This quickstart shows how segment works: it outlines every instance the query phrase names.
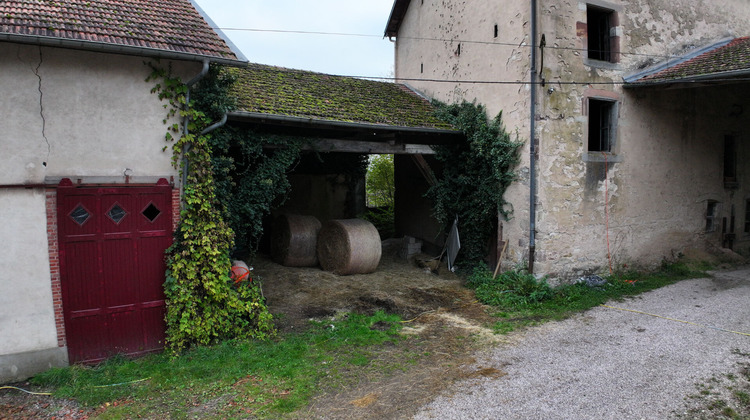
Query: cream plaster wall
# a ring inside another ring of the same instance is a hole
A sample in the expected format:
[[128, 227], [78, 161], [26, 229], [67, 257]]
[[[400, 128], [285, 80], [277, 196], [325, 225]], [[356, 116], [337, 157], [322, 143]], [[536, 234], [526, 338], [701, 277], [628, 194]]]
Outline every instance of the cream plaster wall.
[[0, 191], [0, 239], [5, 245], [0, 258], [0, 338], [0, 354], [16, 353], [53, 347], [57, 347], [57, 339], [50, 281], [46, 226], [45, 197], [45, 190], [20, 190]]
[[[5, 366], [12, 363], [12, 355], [30, 354], [57, 348], [49, 264], [44, 189], [11, 189], [8, 185], [39, 184], [62, 177], [104, 180], [121, 183], [125, 181], [124, 172], [136, 179], [175, 176], [177, 171], [171, 166], [171, 150], [163, 152], [166, 111], [156, 95], [149, 92], [155, 82], [144, 82], [151, 71], [144, 63], [144, 58], [0, 43], [0, 221], [0, 240], [6, 247], [0, 255], [0, 356]], [[173, 63], [175, 75], [191, 77], [199, 72], [201, 63]], [[14, 372], [3, 369], [0, 373], [0, 382]]]
[[[170, 163], [171, 151], [162, 152], [165, 127], [162, 122], [166, 112], [158, 98], [150, 93], [153, 82], [146, 83], [145, 78], [151, 73], [143, 58], [10, 44], [0, 44], [0, 95], [3, 99], [0, 107], [3, 117], [0, 121], [0, 138], [5, 146], [5, 161], [0, 170], [0, 184], [44, 182], [45, 177], [65, 176], [69, 177], [104, 176], [123, 177], [126, 168], [131, 176], [170, 176], [176, 174]], [[175, 67], [176, 73], [191, 77], [201, 69], [197, 63], [187, 68], [183, 65]]]
[[[538, 36], [545, 35], [546, 45], [537, 62], [546, 86], [539, 87], [537, 135], [539, 143], [536, 271], [564, 280], [580, 275], [608, 271], [607, 236], [614, 265], [654, 265], [689, 247], [704, 247], [707, 239], [717, 243], [721, 235], [704, 233], [706, 199], [721, 201], [723, 217], [730, 217], [731, 204], [735, 205], [735, 232], [741, 233], [748, 182], [740, 181], [740, 191], [724, 190], [722, 175], [723, 134], [743, 135], [748, 115], [729, 116], [733, 109], [749, 109], [746, 86], [663, 91], [659, 89], [623, 90], [622, 76], [645, 68], [666, 58], [727, 37], [750, 35], [750, 6], [739, 0], [701, 1], [682, 0], [626, 1], [591, 0], [587, 3], [610, 8], [618, 13], [621, 58], [618, 64], [589, 65], [580, 26], [586, 22], [586, 1], [538, 1]], [[505, 238], [510, 240], [508, 258], [517, 263], [528, 257], [528, 177], [529, 61], [529, 1], [474, 1], [412, 1], [396, 41], [396, 76], [433, 97], [450, 102], [469, 100], [486, 105], [491, 116], [502, 110], [506, 126], [526, 141], [519, 169], [521, 178], [505, 195], [514, 208], [514, 218], [503, 225]], [[586, 152], [587, 96], [617, 99], [619, 110], [617, 141], [614, 153], [587, 161], [583, 157]], [[493, 38], [493, 26], [499, 24], [499, 38]], [[750, 153], [741, 140], [740, 155]], [[503, 83], [460, 83], [456, 81], [486, 81]], [[458, 42], [462, 46], [460, 55], [455, 53]], [[748, 246], [740, 241], [737, 250]], [[441, 83], [429, 79], [448, 80]]]

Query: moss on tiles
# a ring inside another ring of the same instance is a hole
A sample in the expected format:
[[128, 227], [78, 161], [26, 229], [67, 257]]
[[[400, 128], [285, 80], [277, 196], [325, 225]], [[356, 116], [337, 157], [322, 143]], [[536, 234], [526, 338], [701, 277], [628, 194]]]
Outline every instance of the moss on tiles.
[[434, 108], [430, 103], [403, 85], [399, 84], [323, 74], [250, 63], [248, 67], [241, 69], [228, 69], [238, 77], [232, 92], [237, 98], [239, 110], [243, 111], [329, 120], [389, 125], [393, 126], [452, 129], [449, 125], [434, 116]]

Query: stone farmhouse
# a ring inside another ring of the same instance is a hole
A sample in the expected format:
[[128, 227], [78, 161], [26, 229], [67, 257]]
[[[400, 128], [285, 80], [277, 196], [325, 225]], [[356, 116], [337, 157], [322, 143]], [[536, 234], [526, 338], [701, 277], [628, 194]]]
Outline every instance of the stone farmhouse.
[[[171, 163], [171, 150], [164, 151], [166, 105], [151, 90], [157, 82], [145, 80], [153, 71], [145, 62], [170, 70], [189, 84], [197, 82], [212, 62], [241, 67], [246, 61], [190, 0], [100, 1], [65, 0], [56, 2], [22, 1], [0, 2], [0, 146], [0, 240], [5, 246], [0, 258], [0, 382], [21, 379], [46, 368], [81, 361], [96, 361], [116, 353], [136, 355], [162, 349], [164, 336], [164, 251], [170, 244], [179, 213], [179, 175]], [[178, 117], [166, 122], [179, 123]]]
[[513, 216], [501, 222], [500, 239], [508, 241], [508, 262], [527, 264], [532, 271], [560, 281], [628, 266], [653, 266], [687, 252], [748, 253], [750, 246], [750, 139], [747, 129], [750, 117], [750, 39], [750, 6], [742, 0], [610, 0], [543, 1], [539, 0], [482, 1], [444, 0], [395, 0], [385, 33], [395, 44], [395, 78], [430, 97], [446, 102], [473, 101], [486, 106], [490, 118], [501, 112], [505, 127], [524, 141], [518, 180], [506, 193], [506, 200], [512, 204]]

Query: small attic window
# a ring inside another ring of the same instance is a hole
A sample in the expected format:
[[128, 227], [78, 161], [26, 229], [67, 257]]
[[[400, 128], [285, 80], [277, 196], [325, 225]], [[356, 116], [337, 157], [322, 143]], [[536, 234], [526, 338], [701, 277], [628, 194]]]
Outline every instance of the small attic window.
[[587, 20], [586, 24], [587, 48], [587, 57], [592, 60], [603, 61], [613, 63], [617, 61], [614, 53], [617, 48], [617, 38], [615, 35], [615, 29], [617, 20], [615, 11], [604, 8], [591, 5], [587, 5]]

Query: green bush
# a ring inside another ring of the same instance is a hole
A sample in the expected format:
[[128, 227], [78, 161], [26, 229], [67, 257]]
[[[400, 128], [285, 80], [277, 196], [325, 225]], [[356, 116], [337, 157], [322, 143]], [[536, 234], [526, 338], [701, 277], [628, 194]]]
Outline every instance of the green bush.
[[517, 307], [530, 305], [550, 299], [555, 296], [555, 291], [549, 285], [545, 279], [538, 279], [533, 275], [521, 270], [509, 271], [502, 273], [493, 279], [492, 274], [484, 265], [477, 266], [468, 280], [468, 286], [474, 288], [478, 300], [486, 304], [501, 307]]
[[462, 247], [459, 254], [461, 259], [471, 266], [483, 261], [489, 253], [488, 245], [496, 230], [498, 214], [508, 218], [510, 212], [503, 197], [505, 190], [517, 178], [514, 171], [519, 161], [518, 151], [521, 144], [506, 131], [501, 120], [501, 113], [489, 121], [484, 106], [466, 102], [450, 105], [435, 102], [437, 116], [463, 132], [466, 140], [460, 143], [434, 147], [437, 159], [444, 163], [444, 169], [436, 184], [429, 189], [427, 197], [434, 201], [435, 216], [447, 230], [458, 215]]

